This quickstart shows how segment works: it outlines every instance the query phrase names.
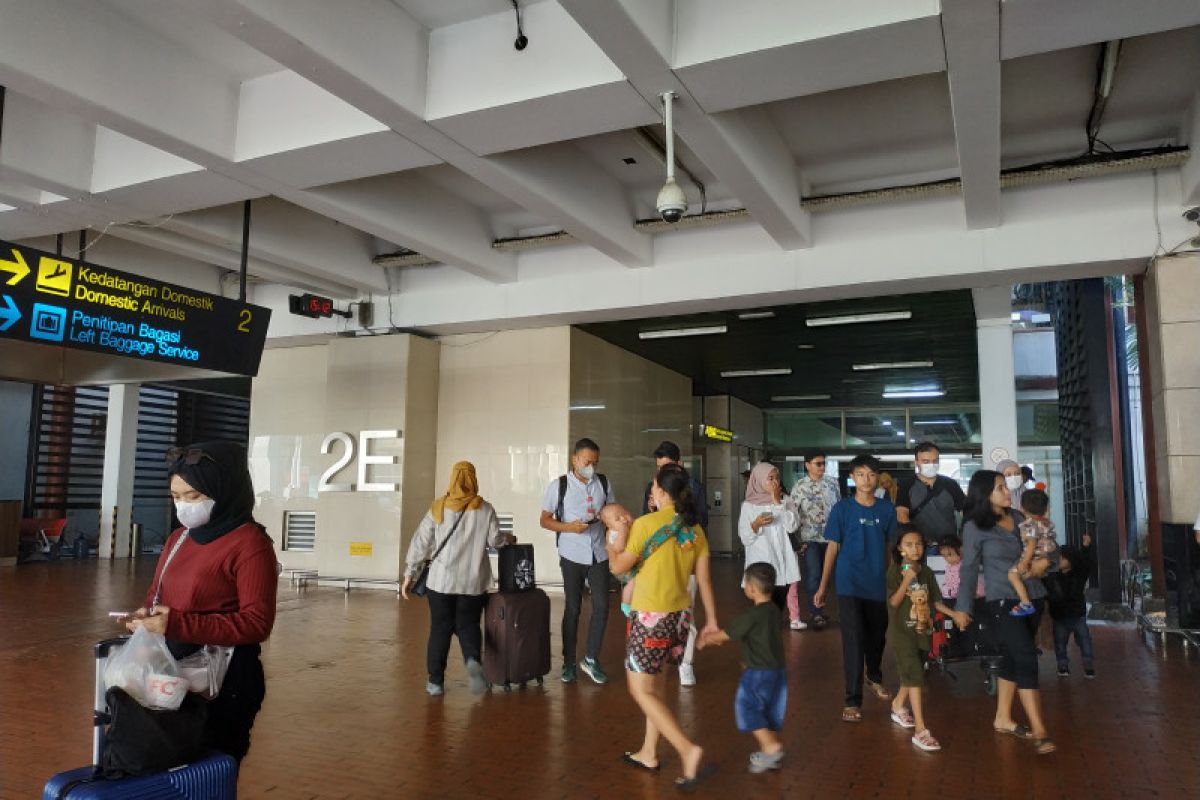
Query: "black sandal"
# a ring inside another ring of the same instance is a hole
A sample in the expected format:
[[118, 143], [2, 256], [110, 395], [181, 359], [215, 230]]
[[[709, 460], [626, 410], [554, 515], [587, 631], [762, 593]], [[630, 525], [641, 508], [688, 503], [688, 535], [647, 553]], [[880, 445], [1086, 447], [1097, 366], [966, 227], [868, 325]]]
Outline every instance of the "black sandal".
[[1027, 739], [1032, 738], [1032, 733], [1029, 728], [1021, 724], [1017, 723], [1011, 728], [1007, 729], [994, 727], [994, 732], [1010, 735], [1022, 739]]
[[634, 758], [632, 753], [628, 752], [625, 752], [622, 757], [623, 763], [639, 769], [655, 773], [659, 772], [660, 768], [660, 765], [651, 766]]
[[692, 791], [702, 782], [713, 775], [716, 771], [715, 765], [705, 765], [699, 769], [694, 777], [690, 778], [682, 776], [678, 777], [674, 780], [674, 784], [677, 789], [681, 791], [688, 792]]

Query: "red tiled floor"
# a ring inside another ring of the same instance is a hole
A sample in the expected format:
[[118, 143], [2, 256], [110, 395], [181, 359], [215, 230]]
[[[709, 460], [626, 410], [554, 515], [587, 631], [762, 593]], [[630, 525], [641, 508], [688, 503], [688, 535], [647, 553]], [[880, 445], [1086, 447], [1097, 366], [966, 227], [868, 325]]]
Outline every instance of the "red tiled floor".
[[[621, 681], [622, 628], [618, 611], [611, 615], [603, 662], [616, 675], [612, 686], [563, 686], [557, 679], [558, 661], [544, 688], [474, 698], [467, 692], [460, 662], [452, 663], [446, 697], [430, 700], [422, 691], [427, 612], [422, 601], [404, 603], [388, 592], [320, 588], [298, 594], [283, 582], [275, 634], [264, 649], [269, 691], [239, 783], [242, 798], [552, 798], [671, 797], [679, 763], [664, 742], [661, 775], [640, 774], [618, 762], [621, 752], [638, 747], [643, 723]], [[974, 665], [958, 665], [959, 682], [931, 675], [927, 714], [945, 750], [938, 754], [918, 753], [888, 720], [884, 702], [868, 702], [862, 725], [840, 723], [841, 667], [838, 631], [785, 633], [791, 683], [789, 712], [783, 736], [789, 757], [780, 773], [752, 777], [744, 771], [752, 740], [734, 729], [732, 699], [739, 672], [737, 649], [728, 647], [699, 654], [697, 688], [670, 691], [683, 722], [720, 769], [701, 795], [804, 798], [1179, 798], [1200, 796], [1200, 653], [1140, 640], [1131, 627], [1094, 626], [1099, 678], [1055, 678], [1052, 657], [1042, 659], [1047, 720], [1061, 750], [1053, 756], [1036, 758], [1027, 743], [991, 733], [992, 706]], [[91, 562], [29, 565], [0, 572], [0, 799], [34, 798], [49, 775], [89, 760], [92, 665], [89, 644], [112, 631], [104, 614], [136, 605], [152, 572], [152, 562]], [[733, 562], [715, 562], [719, 608], [726, 619], [743, 606]], [[884, 672], [893, 688], [896, 675], [888, 653]], [[561, 598], [554, 598], [554, 618], [561, 613]]]

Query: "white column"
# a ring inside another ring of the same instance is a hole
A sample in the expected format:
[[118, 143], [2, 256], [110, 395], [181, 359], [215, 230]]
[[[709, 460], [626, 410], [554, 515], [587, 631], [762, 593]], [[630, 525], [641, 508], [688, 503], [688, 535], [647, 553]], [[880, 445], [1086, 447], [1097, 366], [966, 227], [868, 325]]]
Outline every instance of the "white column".
[[1013, 349], [1011, 286], [1000, 286], [972, 290], [977, 321], [977, 334], [983, 467], [993, 470], [998, 462], [1008, 458], [1017, 459], [1017, 427], [1015, 375]]
[[100, 558], [125, 558], [129, 556], [138, 419], [139, 384], [121, 384], [110, 386], [101, 497], [100, 528], [98, 554]]

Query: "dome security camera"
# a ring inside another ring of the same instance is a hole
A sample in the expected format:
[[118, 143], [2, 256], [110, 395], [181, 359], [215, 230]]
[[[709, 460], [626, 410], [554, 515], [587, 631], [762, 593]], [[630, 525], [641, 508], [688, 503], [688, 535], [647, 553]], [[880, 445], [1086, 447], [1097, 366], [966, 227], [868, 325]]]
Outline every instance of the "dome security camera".
[[1194, 207], [1187, 210], [1183, 213], [1183, 217], [1187, 220], [1194, 223], [1200, 224], [1200, 206]]
[[657, 197], [656, 206], [661, 217], [665, 222], [673, 224], [680, 221], [687, 209], [688, 203], [684, 192], [673, 177], [668, 177]]

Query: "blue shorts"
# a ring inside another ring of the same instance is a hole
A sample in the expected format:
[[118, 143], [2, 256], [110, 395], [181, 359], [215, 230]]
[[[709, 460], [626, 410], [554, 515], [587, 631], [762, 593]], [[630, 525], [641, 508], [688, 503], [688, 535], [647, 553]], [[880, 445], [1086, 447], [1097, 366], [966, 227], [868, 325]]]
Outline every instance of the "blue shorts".
[[735, 699], [735, 716], [738, 728], [742, 732], [750, 732], [763, 729], [779, 731], [782, 726], [787, 704], [787, 680], [785, 670], [746, 669], [740, 680]]

